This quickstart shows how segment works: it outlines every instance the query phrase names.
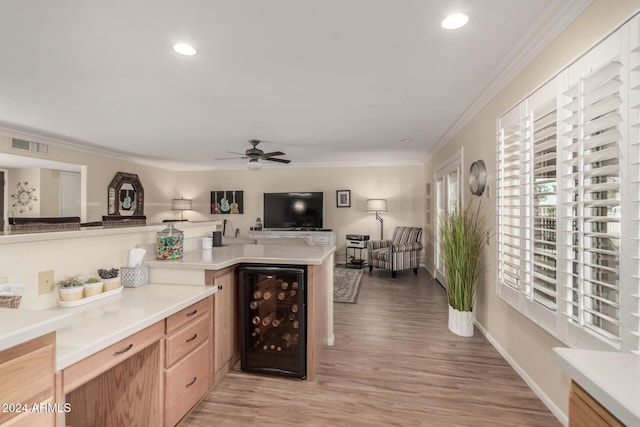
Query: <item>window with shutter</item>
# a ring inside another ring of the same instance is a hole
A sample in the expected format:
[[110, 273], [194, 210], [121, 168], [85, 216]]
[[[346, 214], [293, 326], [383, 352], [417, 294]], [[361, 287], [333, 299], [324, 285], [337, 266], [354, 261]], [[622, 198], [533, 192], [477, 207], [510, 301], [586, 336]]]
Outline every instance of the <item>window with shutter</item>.
[[640, 353], [640, 17], [636, 16], [606, 39], [508, 112], [498, 119], [496, 196], [497, 210], [497, 270], [499, 295], [522, 313], [566, 343], [583, 348], [616, 349]]

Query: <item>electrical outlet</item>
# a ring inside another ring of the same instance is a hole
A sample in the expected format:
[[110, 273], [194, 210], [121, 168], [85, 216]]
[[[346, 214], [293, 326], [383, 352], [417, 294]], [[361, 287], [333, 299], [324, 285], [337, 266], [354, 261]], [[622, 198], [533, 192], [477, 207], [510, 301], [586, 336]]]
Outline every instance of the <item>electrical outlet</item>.
[[7, 284], [8, 284], [8, 278], [7, 276], [3, 276], [1, 277], [0, 278], [0, 285]]
[[490, 231], [486, 231], [486, 245], [489, 246], [490, 246], [491, 240], [491, 235]]
[[54, 282], [54, 270], [48, 270], [46, 271], [42, 271], [38, 273], [39, 294], [46, 294], [51, 292], [51, 288]]

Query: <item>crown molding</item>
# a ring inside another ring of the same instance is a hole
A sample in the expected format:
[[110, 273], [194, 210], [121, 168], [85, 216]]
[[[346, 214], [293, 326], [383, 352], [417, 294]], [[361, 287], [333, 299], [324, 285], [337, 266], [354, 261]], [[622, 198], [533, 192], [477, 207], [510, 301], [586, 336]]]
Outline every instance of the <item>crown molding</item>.
[[553, 1], [538, 18], [535, 23], [515, 45], [499, 64], [489, 78], [487, 87], [479, 96], [434, 145], [428, 149], [423, 158], [423, 163], [427, 163], [433, 154], [449, 142], [510, 82], [563, 31], [591, 4], [593, 0], [572, 0], [568, 2]]

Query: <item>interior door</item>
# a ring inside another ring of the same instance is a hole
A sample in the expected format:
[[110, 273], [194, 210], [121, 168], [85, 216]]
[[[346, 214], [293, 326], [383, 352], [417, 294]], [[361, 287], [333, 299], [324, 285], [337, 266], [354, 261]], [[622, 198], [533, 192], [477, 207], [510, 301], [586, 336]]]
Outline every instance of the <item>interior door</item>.
[[0, 231], [4, 230], [6, 213], [5, 200], [6, 196], [6, 192], [5, 175], [4, 171], [0, 171], [0, 187], [1, 191], [0, 202]]
[[435, 278], [446, 287], [445, 263], [440, 248], [440, 243], [441, 235], [440, 230], [442, 223], [448, 213], [452, 212], [455, 207], [461, 205], [461, 187], [460, 189], [462, 156], [460, 153], [443, 168], [436, 173], [436, 223]]
[[79, 173], [60, 172], [60, 216], [67, 217], [81, 217], [81, 202], [80, 198], [81, 192], [81, 177]]

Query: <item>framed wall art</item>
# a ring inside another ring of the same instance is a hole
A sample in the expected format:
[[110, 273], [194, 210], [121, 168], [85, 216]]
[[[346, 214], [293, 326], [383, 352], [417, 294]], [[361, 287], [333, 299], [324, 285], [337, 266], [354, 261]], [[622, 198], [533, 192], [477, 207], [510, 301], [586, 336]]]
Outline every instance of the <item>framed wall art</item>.
[[351, 207], [351, 205], [350, 190], [337, 190], [336, 195], [336, 206], [339, 208], [345, 208]]
[[222, 191], [211, 191], [211, 214], [243, 214], [243, 191], [231, 190], [224, 190]]

